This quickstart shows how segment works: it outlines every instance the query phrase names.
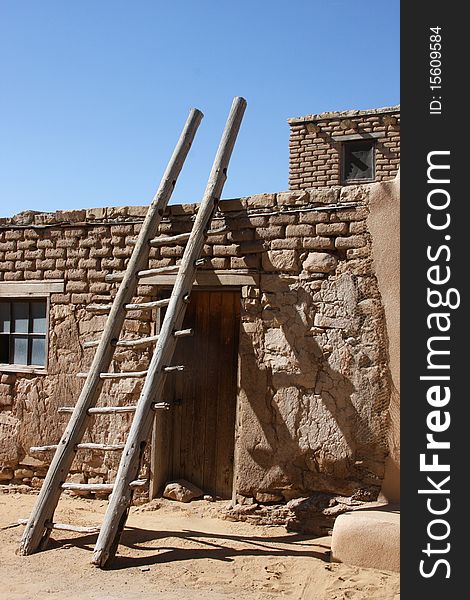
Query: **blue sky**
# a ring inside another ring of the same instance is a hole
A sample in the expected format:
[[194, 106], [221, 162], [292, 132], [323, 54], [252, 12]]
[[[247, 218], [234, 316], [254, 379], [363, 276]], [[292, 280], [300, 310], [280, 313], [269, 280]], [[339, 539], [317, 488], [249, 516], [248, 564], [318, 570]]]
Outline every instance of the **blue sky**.
[[0, 216], [8, 216], [27, 209], [48, 211], [88, 207], [149, 204], [191, 107], [200, 108], [205, 114], [171, 202], [195, 202], [201, 198], [233, 96], [244, 96], [249, 102], [222, 195], [226, 198], [288, 189], [288, 117], [333, 110], [379, 107], [399, 103], [399, 1], [363, 0], [352, 1], [206, 0], [131, 0], [0, 0]]

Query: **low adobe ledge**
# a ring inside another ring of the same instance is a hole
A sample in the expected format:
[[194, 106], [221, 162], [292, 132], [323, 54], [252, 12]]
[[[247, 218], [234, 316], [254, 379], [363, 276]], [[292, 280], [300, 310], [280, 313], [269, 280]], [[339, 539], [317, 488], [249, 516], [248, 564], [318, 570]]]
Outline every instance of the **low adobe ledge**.
[[392, 106], [365, 110], [351, 110], [332, 112], [326, 112], [315, 114], [307, 115], [303, 117], [293, 117], [288, 119], [288, 123], [291, 125], [333, 119], [342, 119], [364, 117], [378, 115], [382, 115], [400, 112], [400, 104]]
[[[221, 200], [217, 208], [217, 215], [229, 215], [235, 219], [237, 215], [288, 211], [298, 208], [330, 208], [367, 203], [369, 192], [369, 185], [346, 186], [336, 186], [320, 189], [311, 189], [261, 194], [235, 199]], [[143, 221], [149, 206], [122, 206], [120, 207], [107, 207], [71, 210], [63, 210], [52, 212], [24, 211], [12, 217], [0, 218], [0, 229], [63, 226], [81, 226], [114, 223], [139, 223]], [[170, 220], [176, 217], [194, 219], [200, 204], [177, 204], [168, 206], [161, 220]]]

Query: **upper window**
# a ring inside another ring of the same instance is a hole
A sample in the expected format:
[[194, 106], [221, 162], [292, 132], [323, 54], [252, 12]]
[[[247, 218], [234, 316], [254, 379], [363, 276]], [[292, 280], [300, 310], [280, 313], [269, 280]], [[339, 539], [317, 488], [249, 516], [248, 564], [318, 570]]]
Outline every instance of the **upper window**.
[[343, 161], [343, 178], [344, 182], [364, 181], [373, 181], [375, 178], [375, 142], [372, 140], [365, 140], [363, 141], [357, 141], [345, 142], [343, 146], [344, 150]]
[[0, 363], [15, 365], [44, 367], [46, 363], [47, 299], [26, 300], [22, 299], [0, 299]]

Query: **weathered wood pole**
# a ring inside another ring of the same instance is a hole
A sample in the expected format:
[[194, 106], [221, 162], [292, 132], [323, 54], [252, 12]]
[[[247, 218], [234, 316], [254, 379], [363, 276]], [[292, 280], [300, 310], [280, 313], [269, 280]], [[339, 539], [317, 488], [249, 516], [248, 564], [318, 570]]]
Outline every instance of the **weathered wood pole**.
[[112, 306], [88, 375], [67, 427], [61, 439], [50, 466], [34, 508], [25, 529], [19, 550], [21, 554], [27, 555], [36, 551], [42, 543], [47, 541], [51, 530], [45, 525], [52, 520], [61, 492], [61, 485], [66, 479], [75, 454], [75, 448], [82, 438], [85, 431], [88, 417], [88, 409], [95, 405], [102, 386], [101, 372], [107, 372], [114, 350], [113, 339], [118, 338], [126, 315], [124, 305], [130, 302], [135, 293], [138, 280], [137, 273], [147, 264], [150, 246], [149, 241], [154, 237], [164, 211], [167, 205], [203, 115], [201, 111], [192, 109], [160, 183], [158, 190], [150, 205], [138, 237], [126, 271]]
[[196, 269], [195, 262], [200, 257], [210, 221], [221, 194], [227, 175], [227, 169], [246, 106], [246, 101], [242, 98], [236, 97], [233, 102], [212, 168], [203, 198], [189, 239], [185, 249], [166, 313], [144, 385], [136, 408], [136, 412], [121, 460], [114, 487], [95, 548], [92, 559], [93, 564], [102, 567], [114, 556], [127, 515], [132, 495], [130, 482], [138, 478], [141, 458], [151, 430], [154, 414], [151, 409], [152, 403], [162, 395], [165, 378], [165, 368], [171, 363], [176, 343], [173, 332], [181, 327], [187, 304], [185, 297], [189, 294], [193, 284]]

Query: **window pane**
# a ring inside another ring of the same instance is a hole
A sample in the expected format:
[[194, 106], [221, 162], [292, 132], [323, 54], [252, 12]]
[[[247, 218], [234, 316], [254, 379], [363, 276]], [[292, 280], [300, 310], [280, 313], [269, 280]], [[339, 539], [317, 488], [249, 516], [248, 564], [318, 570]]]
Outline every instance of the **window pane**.
[[374, 154], [374, 144], [370, 142], [361, 142], [357, 143], [346, 144], [345, 149], [345, 180], [370, 179], [374, 179], [374, 162], [373, 158]]
[[9, 333], [10, 331], [10, 302], [0, 302], [0, 332]]
[[8, 364], [9, 362], [9, 347], [10, 335], [0, 334], [0, 363]]
[[41, 337], [31, 337], [31, 365], [45, 366], [45, 338]]
[[28, 333], [29, 319], [29, 302], [12, 302], [13, 316], [13, 322], [14, 332], [23, 333]]
[[12, 360], [14, 364], [28, 365], [27, 359], [28, 351], [28, 336], [12, 336], [13, 348], [13, 353]]
[[32, 302], [31, 305], [32, 333], [46, 333], [46, 304], [45, 300], [40, 302]]

